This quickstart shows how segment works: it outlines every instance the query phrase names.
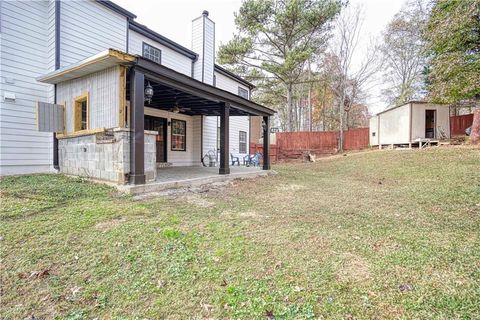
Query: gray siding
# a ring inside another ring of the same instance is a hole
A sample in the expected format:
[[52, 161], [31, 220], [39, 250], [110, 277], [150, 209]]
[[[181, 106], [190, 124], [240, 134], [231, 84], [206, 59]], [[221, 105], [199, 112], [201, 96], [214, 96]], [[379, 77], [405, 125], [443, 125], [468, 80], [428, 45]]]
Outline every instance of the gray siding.
[[126, 51], [126, 43], [127, 21], [125, 17], [110, 10], [94, 1], [91, 0], [87, 1], [61, 1], [61, 67], [67, 66], [94, 55], [106, 49], [111, 48]]
[[[51, 169], [52, 159], [52, 134], [38, 132], [36, 126], [36, 101], [53, 102], [53, 86], [36, 82], [35, 78], [53, 69], [52, 52], [52, 39], [49, 34], [54, 22], [54, 1], [0, 1], [0, 17], [1, 23], [0, 44], [0, 76], [0, 175], [40, 172], [46, 172]], [[15, 102], [4, 102], [4, 96], [6, 92], [15, 94], [16, 98]]]

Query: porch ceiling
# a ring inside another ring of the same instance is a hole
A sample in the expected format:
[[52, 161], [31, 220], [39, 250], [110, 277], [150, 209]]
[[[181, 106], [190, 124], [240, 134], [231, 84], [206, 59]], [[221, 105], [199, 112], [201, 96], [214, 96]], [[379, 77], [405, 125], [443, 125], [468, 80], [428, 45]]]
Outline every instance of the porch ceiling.
[[[224, 103], [230, 105], [230, 116], [243, 115], [266, 116], [274, 115], [275, 111], [271, 109], [239, 96], [235, 94], [197, 80], [191, 77], [144, 58], [138, 56], [134, 67], [138, 69], [145, 74], [145, 80], [150, 82], [156, 92], [158, 93], [156, 98], [154, 93], [151, 105], [158, 108], [168, 110], [174, 107], [176, 102], [182, 107], [186, 109], [183, 113], [193, 115], [219, 115], [221, 110], [220, 105]], [[154, 86], [158, 88], [157, 92]]]
[[[214, 101], [209, 100], [166, 85], [153, 80], [145, 79], [145, 86], [149, 84], [153, 87], [154, 93], [151, 103], [145, 102], [145, 106], [163, 110], [173, 112], [173, 109], [177, 104], [180, 109], [179, 113], [192, 116], [197, 115], [216, 116], [220, 115], [221, 108], [219, 103]], [[233, 105], [230, 110], [230, 116], [247, 116], [251, 113], [236, 108]], [[130, 90], [127, 89], [127, 100], [129, 100]], [[128, 79], [126, 88], [129, 88], [129, 81]]]

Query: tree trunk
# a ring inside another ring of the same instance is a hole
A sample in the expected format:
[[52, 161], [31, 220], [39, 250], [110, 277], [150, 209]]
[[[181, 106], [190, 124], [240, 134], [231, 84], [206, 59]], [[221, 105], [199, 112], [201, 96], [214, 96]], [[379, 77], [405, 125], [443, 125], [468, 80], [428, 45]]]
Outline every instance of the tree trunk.
[[472, 144], [480, 144], [480, 107], [477, 107], [475, 111], [474, 112], [472, 127], [471, 134], [471, 140]]
[[343, 131], [344, 121], [344, 115], [343, 100], [342, 98], [339, 104], [339, 116], [340, 114], [339, 121], [339, 147], [338, 152], [343, 152], [343, 148], [344, 142], [343, 143], [344, 137]]
[[289, 132], [293, 131], [293, 112], [292, 104], [293, 88], [291, 84], [287, 84], [286, 86], [287, 94], [287, 128]]

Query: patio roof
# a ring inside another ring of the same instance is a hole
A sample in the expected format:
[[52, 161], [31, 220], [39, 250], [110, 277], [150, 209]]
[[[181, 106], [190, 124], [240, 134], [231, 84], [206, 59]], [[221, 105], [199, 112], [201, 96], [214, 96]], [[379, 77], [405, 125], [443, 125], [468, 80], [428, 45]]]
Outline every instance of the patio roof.
[[[177, 103], [186, 110], [183, 114], [194, 115], [200, 114], [207, 115], [220, 115], [221, 103], [228, 104], [232, 107], [231, 115], [243, 115], [272, 116], [276, 111], [232, 93], [202, 82], [140, 56], [126, 53], [114, 49], [110, 49], [70, 66], [60, 69], [37, 78], [39, 82], [55, 84], [84, 76], [117, 65], [126, 65], [142, 71], [145, 75], [145, 82], [150, 81], [154, 89], [154, 95], [151, 106], [161, 109], [169, 110]], [[127, 90], [127, 100], [129, 94]]]

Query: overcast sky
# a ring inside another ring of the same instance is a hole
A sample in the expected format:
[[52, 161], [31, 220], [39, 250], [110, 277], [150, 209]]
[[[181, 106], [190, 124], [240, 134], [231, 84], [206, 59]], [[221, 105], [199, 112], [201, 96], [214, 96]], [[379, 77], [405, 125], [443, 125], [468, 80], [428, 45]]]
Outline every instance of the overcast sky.
[[[136, 21], [146, 25], [151, 29], [167, 37], [188, 48], [191, 48], [191, 20], [201, 15], [204, 9], [209, 11], [209, 17], [216, 23], [216, 49], [222, 43], [229, 42], [235, 30], [234, 21], [234, 13], [241, 7], [241, 0], [205, 0], [201, 1], [187, 0], [114, 0], [114, 2], [137, 15]], [[395, 13], [399, 11], [405, 0], [350, 0], [351, 5], [361, 4], [365, 11], [365, 19], [363, 27], [363, 37], [367, 40], [371, 37], [378, 36]], [[372, 92], [372, 96], [369, 102], [370, 111], [376, 112], [382, 110], [386, 105], [382, 100], [376, 97], [378, 91]]]

